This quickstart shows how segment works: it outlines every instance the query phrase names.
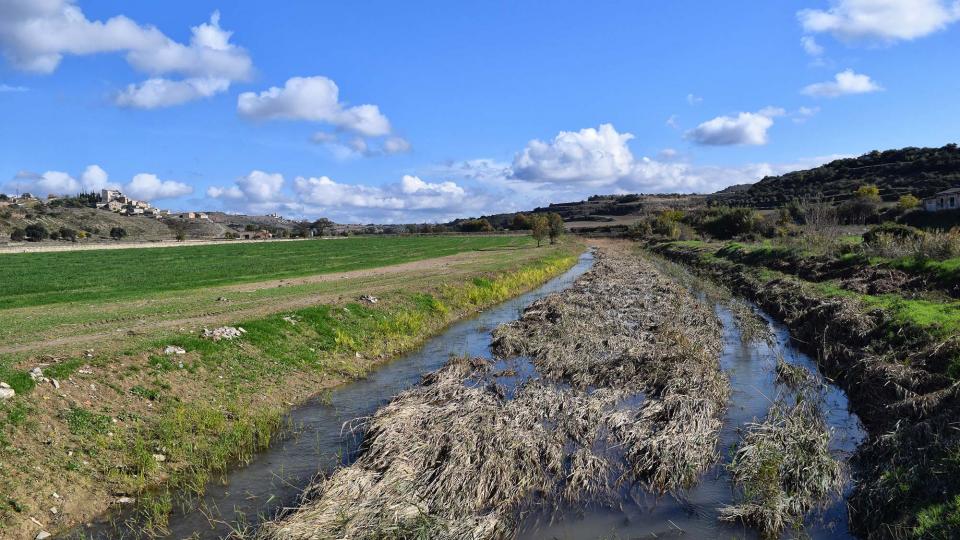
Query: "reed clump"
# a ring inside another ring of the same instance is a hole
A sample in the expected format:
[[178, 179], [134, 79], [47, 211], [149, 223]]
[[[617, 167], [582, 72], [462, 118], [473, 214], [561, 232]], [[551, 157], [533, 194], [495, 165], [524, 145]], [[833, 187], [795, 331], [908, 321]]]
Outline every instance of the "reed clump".
[[739, 520], [756, 527], [765, 538], [778, 538], [785, 528], [801, 528], [804, 516], [812, 509], [826, 504], [832, 496], [841, 496], [844, 483], [843, 464], [830, 453], [830, 432], [823, 417], [822, 408], [816, 399], [801, 397], [793, 407], [780, 400], [773, 405], [766, 420], [749, 425], [729, 467], [736, 484], [741, 490], [739, 503], [721, 508], [721, 518], [730, 521]]

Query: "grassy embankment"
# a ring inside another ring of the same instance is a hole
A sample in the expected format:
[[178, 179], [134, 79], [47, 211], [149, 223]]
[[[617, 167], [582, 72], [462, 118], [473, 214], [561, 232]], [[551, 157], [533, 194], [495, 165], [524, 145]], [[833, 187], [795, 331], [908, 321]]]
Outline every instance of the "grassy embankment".
[[[539, 284], [572, 265], [579, 247], [570, 243], [534, 250], [527, 238], [481, 238], [363, 239], [330, 242], [241, 245], [237, 254], [216, 245], [190, 248], [162, 264], [178, 267], [189, 261], [197, 264], [190, 271], [175, 269], [153, 281], [103, 261], [110, 256], [126, 261], [168, 257], [169, 248], [157, 254], [113, 252], [75, 254], [70, 277], [49, 286], [83, 301], [5, 310], [29, 321], [19, 310], [28, 310], [57, 334], [56, 312], [83, 310], [95, 315], [101, 308], [83, 289], [100, 271], [112, 271], [119, 284], [101, 303], [106, 310], [151, 311], [161, 319], [181, 316], [178, 302], [213, 302], [209, 297], [227, 289], [240, 306], [217, 314], [217, 322], [242, 326], [248, 333], [237, 341], [213, 342], [199, 338], [196, 328], [161, 328], [109, 340], [92, 353], [38, 358], [35, 352], [23, 352], [0, 359], [0, 378], [17, 389], [18, 397], [0, 406], [0, 483], [5, 486], [0, 514], [0, 535], [36, 535], [31, 517], [53, 530], [93, 517], [121, 494], [139, 496], [139, 513], [146, 524], [161, 528], [179, 489], [199, 494], [210, 476], [266, 447], [282, 426], [282, 414], [288, 407], [340, 382], [362, 375], [381, 361], [414, 347], [452, 321]], [[479, 250], [393, 273], [350, 275], [342, 279], [238, 289], [229, 280], [257, 281], [267, 278], [360, 268], [447, 255], [470, 250]], [[53, 291], [36, 289], [7, 302], [16, 305], [54, 298]], [[59, 380], [60, 388], [30, 379], [25, 370], [42, 362], [45, 376]], [[187, 289], [192, 274], [205, 284], [220, 283], [220, 288]], [[355, 302], [356, 298], [374, 290], [381, 300], [375, 305]], [[188, 350], [182, 357], [161, 354], [168, 344]], [[138, 283], [154, 293], [134, 292]], [[45, 262], [36, 262], [32, 270], [42, 272]], [[53, 346], [63, 354], [65, 345]]]
[[821, 367], [845, 388], [873, 437], [854, 460], [860, 465], [858, 485], [851, 502], [854, 522], [860, 533], [885, 538], [947, 538], [960, 532], [960, 445], [954, 428], [960, 375], [960, 305], [941, 279], [944, 272], [953, 272], [960, 264], [956, 259], [935, 261], [914, 257], [878, 257], [859, 247], [854, 239], [841, 239], [835, 250], [812, 250], [767, 243], [680, 241], [652, 245], [655, 251], [694, 266], [745, 294], [785, 320], [798, 338], [807, 343], [821, 359]]

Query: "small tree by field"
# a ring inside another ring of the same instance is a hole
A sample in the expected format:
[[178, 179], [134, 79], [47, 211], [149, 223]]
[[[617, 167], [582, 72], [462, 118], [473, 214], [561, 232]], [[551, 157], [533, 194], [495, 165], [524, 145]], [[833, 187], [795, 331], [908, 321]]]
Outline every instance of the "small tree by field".
[[26, 236], [24, 229], [20, 228], [15, 228], [11, 233], [10, 237], [12, 241], [17, 242], [21, 242], [25, 240]]
[[549, 235], [550, 226], [547, 217], [540, 215], [535, 215], [530, 218], [531, 224], [531, 235], [537, 242], [537, 247], [541, 247], [542, 241]]
[[31, 224], [24, 229], [26, 238], [28, 241], [35, 242], [41, 241], [49, 237], [49, 231], [41, 224]]
[[548, 226], [548, 233], [551, 244], [555, 244], [558, 238], [564, 234], [565, 230], [564, 222], [561, 216], [556, 213], [551, 213], [547, 216]]
[[110, 231], [109, 236], [115, 240], [120, 240], [128, 235], [127, 231], [121, 227], [113, 227]]
[[186, 240], [186, 235], [185, 231], [181, 230], [177, 230], [175, 236], [177, 242], [182, 242]]
[[912, 209], [920, 206], [920, 199], [915, 196], [911, 194], [907, 194], [900, 197], [898, 201], [898, 208], [903, 211]]

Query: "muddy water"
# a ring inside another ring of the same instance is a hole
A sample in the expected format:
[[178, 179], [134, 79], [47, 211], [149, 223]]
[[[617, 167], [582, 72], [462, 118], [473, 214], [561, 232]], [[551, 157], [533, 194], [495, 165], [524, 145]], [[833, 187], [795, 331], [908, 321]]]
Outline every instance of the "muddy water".
[[[346, 422], [371, 415], [398, 393], [419, 382], [422, 375], [440, 368], [452, 354], [490, 357], [490, 331], [497, 326], [518, 318], [524, 308], [537, 299], [565, 288], [591, 267], [594, 258], [589, 252], [583, 254], [573, 268], [535, 290], [487, 310], [473, 318], [454, 324], [441, 334], [427, 341], [422, 348], [381, 367], [366, 378], [343, 386], [333, 391], [328, 400], [311, 402], [291, 412], [289, 418], [297, 434], [279, 442], [258, 456], [247, 466], [231, 471], [223, 481], [209, 484], [203, 501], [175, 510], [170, 520], [168, 538], [215, 539], [252, 527], [265, 518], [273, 517], [280, 509], [294, 505], [298, 496], [318, 472], [330, 470], [349, 459], [348, 455], [358, 443], [342, 430]], [[104, 522], [76, 531], [75, 537], [103, 539], [135, 537], [136, 524], [116, 525], [125, 521], [125, 516], [112, 516], [112, 523]]]
[[[722, 465], [717, 465], [703, 477], [699, 484], [681, 497], [666, 495], [659, 497], [636, 490], [625, 495], [620, 509], [614, 511], [601, 509], [571, 510], [559, 521], [547, 526], [529, 524], [523, 538], [531, 539], [630, 538], [758, 538], [755, 533], [741, 525], [719, 522], [717, 509], [734, 501], [734, 493], [729, 476]], [[817, 374], [815, 362], [792, 344], [787, 328], [766, 317], [774, 332], [774, 343], [744, 343], [731, 311], [718, 304], [715, 309], [724, 327], [724, 346], [720, 364], [730, 378], [731, 390], [730, 405], [720, 437], [721, 464], [729, 462], [741, 428], [750, 422], [761, 420], [765, 417], [773, 400], [780, 396], [793, 397], [774, 383], [774, 369], [778, 353], [790, 364], [800, 365]], [[833, 431], [831, 446], [837, 456], [849, 457], [866, 435], [857, 417], [849, 411], [846, 395], [834, 385], [827, 385], [824, 407], [826, 421]], [[824, 511], [807, 519], [804, 532], [809, 539], [836, 539], [853, 538], [848, 532], [845, 497], [836, 497]]]

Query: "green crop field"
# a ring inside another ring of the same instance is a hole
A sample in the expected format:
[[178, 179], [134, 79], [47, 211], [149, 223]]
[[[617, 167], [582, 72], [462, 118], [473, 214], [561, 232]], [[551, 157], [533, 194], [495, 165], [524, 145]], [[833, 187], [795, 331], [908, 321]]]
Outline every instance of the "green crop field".
[[528, 246], [532, 242], [528, 237], [508, 236], [467, 237], [463, 236], [432, 237], [381, 237], [285, 242], [242, 243], [150, 249], [107, 250], [46, 253], [0, 254], [0, 309], [6, 309], [78, 301], [98, 301], [130, 298], [157, 292], [194, 289], [214, 286], [371, 268], [477, 250], [490, 250]]

